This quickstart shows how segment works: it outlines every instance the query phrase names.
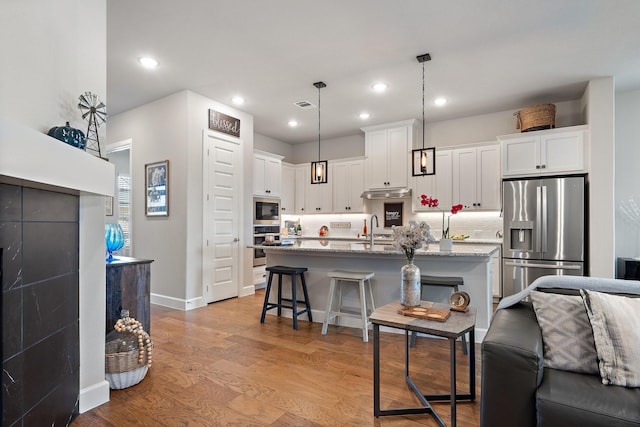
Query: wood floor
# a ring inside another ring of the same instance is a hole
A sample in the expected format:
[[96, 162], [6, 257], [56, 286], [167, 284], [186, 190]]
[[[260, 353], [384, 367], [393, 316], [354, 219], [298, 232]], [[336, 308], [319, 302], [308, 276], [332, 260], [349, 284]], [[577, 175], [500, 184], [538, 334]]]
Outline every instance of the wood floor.
[[[330, 326], [327, 336], [321, 335], [321, 324], [301, 320], [298, 332], [292, 329], [291, 319], [268, 315], [264, 324], [259, 323], [264, 290], [252, 296], [227, 300], [187, 312], [153, 306], [151, 313], [151, 330], [155, 348], [153, 365], [145, 379], [137, 385], [123, 390], [111, 390], [111, 401], [77, 417], [72, 426], [402, 426], [437, 426], [431, 415], [394, 416], [375, 418], [373, 412], [372, 362], [373, 342], [363, 343], [358, 329]], [[381, 337], [381, 408], [414, 406], [420, 404], [404, 382], [404, 335], [382, 332]], [[411, 376], [423, 393], [447, 393], [449, 389], [449, 357], [447, 341], [420, 337], [411, 355]], [[476, 344], [477, 402], [458, 404], [457, 425], [464, 427], [478, 426], [480, 409], [479, 346]], [[468, 390], [467, 359], [458, 343], [458, 391]], [[446, 423], [450, 426], [450, 409], [448, 403], [437, 403], [433, 406]]]

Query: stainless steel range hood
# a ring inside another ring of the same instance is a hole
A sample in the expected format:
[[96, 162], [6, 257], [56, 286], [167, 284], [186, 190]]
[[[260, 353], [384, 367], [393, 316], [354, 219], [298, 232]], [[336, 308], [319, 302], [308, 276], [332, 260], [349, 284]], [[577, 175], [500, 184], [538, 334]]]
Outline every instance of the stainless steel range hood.
[[389, 199], [410, 198], [413, 190], [406, 188], [398, 188], [396, 189], [372, 190], [368, 191], [364, 191], [361, 195], [362, 198], [371, 200], [376, 199]]

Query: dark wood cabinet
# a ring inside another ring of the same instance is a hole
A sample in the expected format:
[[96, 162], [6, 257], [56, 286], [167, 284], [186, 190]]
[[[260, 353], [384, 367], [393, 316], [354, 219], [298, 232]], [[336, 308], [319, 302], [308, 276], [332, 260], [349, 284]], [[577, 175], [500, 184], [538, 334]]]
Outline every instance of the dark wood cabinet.
[[150, 266], [153, 260], [149, 260], [125, 257], [118, 257], [106, 263], [106, 333], [111, 332], [116, 322], [121, 317], [121, 310], [128, 310], [130, 316], [141, 322], [145, 331], [150, 334]]

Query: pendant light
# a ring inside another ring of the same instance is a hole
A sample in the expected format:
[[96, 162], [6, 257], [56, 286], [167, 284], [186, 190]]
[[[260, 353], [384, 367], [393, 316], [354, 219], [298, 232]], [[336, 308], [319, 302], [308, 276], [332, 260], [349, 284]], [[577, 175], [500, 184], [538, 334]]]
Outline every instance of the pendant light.
[[427, 53], [416, 57], [418, 62], [422, 64], [422, 148], [420, 149], [412, 150], [412, 176], [416, 176], [435, 175], [435, 147], [425, 148], [425, 125], [426, 121], [425, 114], [425, 67], [424, 63], [431, 60], [431, 55]]
[[320, 115], [321, 111], [320, 98], [320, 90], [326, 86], [326, 84], [322, 82], [317, 82], [313, 84], [318, 90], [318, 157], [318, 161], [312, 162], [311, 165], [311, 184], [324, 184], [328, 183], [328, 161], [326, 160], [322, 161], [320, 155], [320, 146], [321, 142], [320, 135]]

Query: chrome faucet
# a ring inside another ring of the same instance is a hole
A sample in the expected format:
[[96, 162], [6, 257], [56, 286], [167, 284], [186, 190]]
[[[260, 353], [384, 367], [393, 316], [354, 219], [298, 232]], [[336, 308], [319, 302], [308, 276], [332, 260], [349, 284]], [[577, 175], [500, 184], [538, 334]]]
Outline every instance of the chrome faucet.
[[379, 228], [379, 223], [377, 215], [376, 216], [375, 214], [371, 216], [370, 223], [370, 229], [371, 227], [370, 234], [370, 247], [373, 248], [374, 244], [373, 220], [375, 217], [375, 221], [376, 225], [375, 226]]

